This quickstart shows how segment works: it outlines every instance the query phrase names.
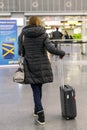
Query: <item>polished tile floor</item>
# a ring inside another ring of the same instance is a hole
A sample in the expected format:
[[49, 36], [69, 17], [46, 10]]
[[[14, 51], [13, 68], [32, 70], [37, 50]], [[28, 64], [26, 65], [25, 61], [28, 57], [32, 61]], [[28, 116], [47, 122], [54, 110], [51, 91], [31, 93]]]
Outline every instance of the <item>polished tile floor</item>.
[[49, 84], [45, 84], [43, 87], [43, 100], [42, 100], [44, 108], [46, 121], [46, 124], [42, 126], [38, 125], [35, 120], [35, 117], [33, 117], [33, 102], [32, 93], [31, 89], [29, 85], [23, 85], [15, 83], [13, 83], [12, 77], [17, 67], [12, 66], [10, 67], [0, 67], [0, 130], [87, 130], [87, 98], [86, 100], [87, 94], [87, 55], [82, 55], [79, 53], [74, 53], [65, 56], [63, 61], [64, 71], [64, 80], [65, 84], [68, 84], [74, 87], [76, 91], [77, 114], [77, 117], [73, 120], [66, 120], [61, 117], [60, 95], [59, 87], [62, 82], [60, 82], [61, 77], [60, 74], [60, 64], [61, 64], [57, 57], [53, 56], [50, 56], [54, 75], [54, 82]]

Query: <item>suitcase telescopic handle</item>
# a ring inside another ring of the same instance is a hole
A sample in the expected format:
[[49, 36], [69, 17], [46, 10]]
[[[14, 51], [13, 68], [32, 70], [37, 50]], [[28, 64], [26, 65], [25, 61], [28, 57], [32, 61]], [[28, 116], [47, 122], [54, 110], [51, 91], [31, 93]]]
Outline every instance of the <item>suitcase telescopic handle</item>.
[[59, 63], [60, 61], [59, 65], [60, 73], [60, 85], [64, 87], [64, 66], [63, 59], [60, 59], [59, 57]]

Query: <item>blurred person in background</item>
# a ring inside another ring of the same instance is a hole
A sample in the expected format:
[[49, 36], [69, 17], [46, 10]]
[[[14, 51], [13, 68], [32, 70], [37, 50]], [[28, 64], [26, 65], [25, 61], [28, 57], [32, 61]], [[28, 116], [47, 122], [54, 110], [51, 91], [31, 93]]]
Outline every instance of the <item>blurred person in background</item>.
[[58, 44], [58, 40], [59, 40], [62, 39], [63, 35], [59, 30], [58, 26], [57, 28], [56, 26], [56, 31], [53, 32], [53, 39], [57, 40], [56, 42], [55, 40], [55, 46], [57, 49]]
[[65, 39], [69, 39], [69, 35], [67, 31], [65, 31], [64, 36]]

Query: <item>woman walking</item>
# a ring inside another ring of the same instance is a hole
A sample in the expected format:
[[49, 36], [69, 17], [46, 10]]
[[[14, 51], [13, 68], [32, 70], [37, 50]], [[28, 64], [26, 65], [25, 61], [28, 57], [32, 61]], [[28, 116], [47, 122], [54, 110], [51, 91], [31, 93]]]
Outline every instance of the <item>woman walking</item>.
[[48, 37], [48, 36], [43, 26], [41, 26], [41, 19], [37, 16], [32, 16], [29, 20], [29, 25], [25, 26], [22, 31], [19, 37], [19, 55], [21, 55], [22, 54], [24, 58], [24, 62], [25, 80], [25, 84], [30, 84], [32, 89], [34, 102], [34, 116], [37, 116], [37, 122], [40, 124], [45, 124], [45, 118], [44, 109], [41, 101], [42, 97], [42, 88], [43, 84], [50, 82], [53, 82], [53, 75], [51, 66], [50, 62], [48, 58], [47, 51], [53, 54], [58, 55], [62, 59], [65, 54], [65, 52], [61, 50], [59, 50], [53, 45]]

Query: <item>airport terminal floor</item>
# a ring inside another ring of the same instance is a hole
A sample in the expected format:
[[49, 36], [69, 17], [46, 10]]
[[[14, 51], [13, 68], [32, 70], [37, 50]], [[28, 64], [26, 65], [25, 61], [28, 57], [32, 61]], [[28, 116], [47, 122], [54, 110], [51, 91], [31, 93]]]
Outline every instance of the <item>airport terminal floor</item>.
[[77, 117], [73, 120], [65, 120], [61, 115], [60, 95], [60, 93], [59, 88], [62, 83], [61, 81], [60, 83], [61, 75], [59, 69], [61, 67], [61, 63], [58, 57], [51, 55], [50, 54], [50, 58], [54, 75], [54, 81], [53, 83], [45, 84], [43, 87], [43, 96], [42, 100], [45, 113], [45, 118], [46, 124], [44, 125], [38, 125], [33, 116], [33, 100], [32, 91], [30, 87], [30, 85], [24, 85], [18, 84], [13, 82], [13, 75], [15, 71], [17, 68], [17, 66], [5, 67], [0, 67], [0, 130], [87, 130], [87, 98], [86, 100], [87, 94], [87, 57], [86, 50], [83, 56], [80, 52], [79, 48], [77, 47], [78, 46], [74, 47], [72, 52], [70, 52], [70, 55], [66, 55], [63, 60], [64, 72], [64, 83], [70, 85], [75, 88], [76, 94], [77, 115]]

